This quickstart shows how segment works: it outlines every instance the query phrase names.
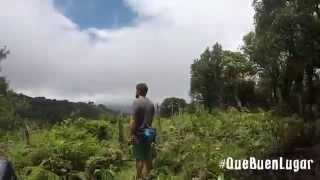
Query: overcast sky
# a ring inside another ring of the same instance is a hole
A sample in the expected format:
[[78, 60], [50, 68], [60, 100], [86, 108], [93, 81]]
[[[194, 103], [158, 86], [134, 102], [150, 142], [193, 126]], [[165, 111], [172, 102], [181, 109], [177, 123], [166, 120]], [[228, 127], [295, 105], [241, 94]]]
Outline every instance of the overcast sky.
[[33, 96], [45, 96], [49, 98], [66, 99], [77, 101], [94, 101], [107, 104], [130, 103], [134, 97], [136, 82], [146, 82], [149, 86], [149, 96], [156, 102], [161, 102], [162, 98], [174, 96], [185, 98], [189, 98], [190, 82], [190, 66], [195, 58], [201, 54], [207, 46], [211, 46], [216, 42], [220, 42], [224, 49], [238, 50], [242, 42], [242, 37], [253, 28], [253, 15], [252, 0], [106, 0], [2, 0], [0, 8], [0, 46], [7, 45], [12, 52], [2, 64], [2, 73], [7, 77], [11, 88], [17, 92]]

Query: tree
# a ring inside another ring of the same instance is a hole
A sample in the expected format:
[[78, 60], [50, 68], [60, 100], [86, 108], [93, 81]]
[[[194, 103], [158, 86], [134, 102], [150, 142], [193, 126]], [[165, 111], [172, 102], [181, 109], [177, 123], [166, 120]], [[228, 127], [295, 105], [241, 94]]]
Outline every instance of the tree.
[[223, 53], [222, 46], [217, 43], [213, 46], [212, 51], [208, 48], [201, 54], [200, 59], [196, 59], [191, 66], [191, 95], [193, 99], [202, 102], [205, 106], [205, 107], [209, 109], [214, 106], [220, 105], [222, 100], [221, 97], [223, 80], [222, 79], [222, 72], [223, 64], [222, 66]]
[[[208, 47], [200, 57], [200, 59], [195, 60], [191, 67], [191, 95], [194, 101], [197, 101], [203, 104], [209, 110], [214, 107], [223, 106], [235, 106], [242, 107], [244, 103], [247, 105], [250, 100], [254, 98], [254, 84], [253, 79], [257, 71], [255, 64], [248, 60], [248, 59], [244, 54], [240, 52], [224, 51], [220, 44], [215, 44], [211, 52]], [[243, 94], [243, 89], [247, 92]], [[245, 94], [250, 96], [244, 96]]]
[[[320, 28], [319, 9], [320, 3], [316, 0], [292, 0], [288, 1], [268, 0], [254, 0], [254, 6], [256, 10], [255, 20], [256, 24], [255, 35], [255, 45], [250, 47], [256, 50], [248, 52], [255, 52], [256, 55], [262, 55], [257, 60], [263, 68], [265, 74], [268, 74], [274, 84], [272, 86], [277, 86], [281, 88], [281, 94], [284, 98], [285, 102], [293, 109], [295, 104], [299, 104], [298, 110], [301, 115], [313, 107], [314, 101], [315, 89], [314, 91], [315, 68], [320, 67], [319, 57], [320, 47]], [[274, 78], [269, 72], [270, 70], [277, 73]], [[291, 102], [294, 97], [297, 97], [297, 103]], [[268, 56], [260, 51], [264, 49]], [[269, 62], [273, 68], [268, 65], [264, 61]], [[276, 79], [281, 80], [280, 84]]]
[[0, 96], [6, 96], [7, 94], [8, 88], [8, 84], [5, 78], [4, 77], [0, 77]]
[[[253, 97], [254, 86], [248, 89], [248, 85], [247, 81], [252, 81], [252, 79], [256, 73], [256, 68], [253, 63], [248, 60], [242, 52], [223, 51], [223, 60], [222, 62], [223, 66], [222, 73], [222, 77], [224, 81], [223, 88], [223, 103], [227, 105], [235, 105], [239, 107], [242, 107], [244, 103], [250, 101], [249, 99]], [[250, 96], [243, 98], [239, 97], [244, 95], [249, 93]], [[243, 94], [241, 93], [241, 89], [245, 89], [247, 93]]]
[[170, 98], [166, 98], [162, 103], [160, 106], [160, 116], [165, 117], [169, 117], [177, 114], [183, 111], [187, 104], [185, 100], [181, 98], [172, 97]]
[[281, 83], [285, 67], [285, 60], [282, 55], [276, 40], [272, 35], [268, 34], [264, 36], [257, 36], [255, 32], [250, 32], [243, 38], [244, 44], [242, 47], [244, 54], [246, 55], [250, 62], [254, 63], [256, 67], [256, 72], [259, 79], [258, 84], [259, 82], [259, 87], [265, 89], [265, 92], [271, 92], [269, 95], [265, 94], [267, 99], [270, 99], [270, 102], [274, 104], [280, 103], [282, 97], [280, 97], [279, 90]]
[[5, 45], [4, 47], [0, 49], [0, 61], [4, 59], [6, 59], [7, 56], [10, 52]]
[[[0, 77], [0, 128], [4, 130], [12, 129], [13, 127], [14, 121], [13, 123], [14, 117], [14, 110], [12, 106], [10, 106], [10, 103], [7, 97], [8, 85], [4, 77]], [[4, 48], [0, 49], [0, 62], [6, 58], [9, 53], [9, 52], [5, 46]]]
[[[0, 77], [0, 95], [5, 96], [7, 92], [8, 88], [8, 85], [4, 77]], [[9, 51], [6, 46], [2, 48], [0, 48], [0, 62], [5, 59], [6, 59], [6, 58], [9, 53]], [[1, 67], [0, 69], [1, 71]]]

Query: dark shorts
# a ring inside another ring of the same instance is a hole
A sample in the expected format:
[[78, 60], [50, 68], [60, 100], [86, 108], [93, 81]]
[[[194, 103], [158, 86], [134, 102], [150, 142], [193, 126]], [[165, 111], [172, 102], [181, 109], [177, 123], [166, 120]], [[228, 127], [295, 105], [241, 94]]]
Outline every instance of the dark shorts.
[[149, 143], [140, 143], [142, 142], [133, 144], [133, 155], [136, 160], [151, 160], [152, 158], [152, 145]]

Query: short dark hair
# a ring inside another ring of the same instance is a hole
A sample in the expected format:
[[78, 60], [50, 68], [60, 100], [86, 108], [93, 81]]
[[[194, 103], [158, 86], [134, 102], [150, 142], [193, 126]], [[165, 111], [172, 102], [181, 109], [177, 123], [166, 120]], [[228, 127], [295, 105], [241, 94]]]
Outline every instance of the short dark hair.
[[140, 83], [136, 85], [136, 90], [138, 90], [140, 94], [138, 95], [146, 96], [147, 92], [148, 92], [148, 88], [146, 84], [144, 83]]

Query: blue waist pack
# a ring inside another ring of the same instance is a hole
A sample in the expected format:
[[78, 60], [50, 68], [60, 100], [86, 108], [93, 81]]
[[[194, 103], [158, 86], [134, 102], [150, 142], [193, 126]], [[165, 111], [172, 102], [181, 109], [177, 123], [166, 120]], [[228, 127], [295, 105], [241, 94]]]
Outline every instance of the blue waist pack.
[[137, 133], [138, 140], [145, 143], [150, 143], [155, 142], [156, 134], [156, 129], [152, 128], [141, 128], [143, 129], [138, 129], [136, 135]]

